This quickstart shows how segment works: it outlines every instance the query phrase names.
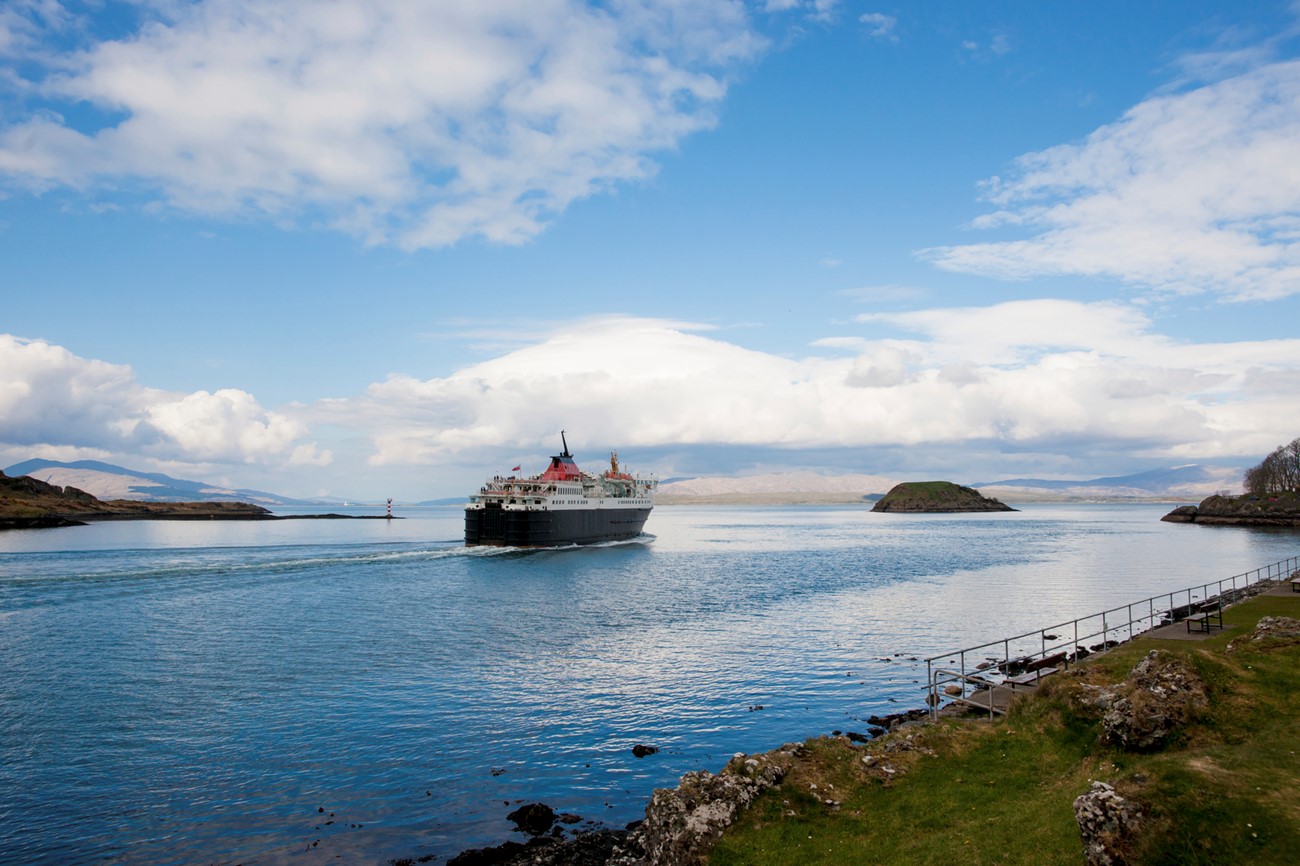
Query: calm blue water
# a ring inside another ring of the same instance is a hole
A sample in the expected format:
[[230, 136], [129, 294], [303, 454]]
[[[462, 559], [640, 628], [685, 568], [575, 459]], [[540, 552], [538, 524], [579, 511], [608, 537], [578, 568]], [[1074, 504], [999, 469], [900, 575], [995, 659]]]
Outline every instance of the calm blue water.
[[[309, 863], [439, 855], [512, 837], [505, 816], [518, 800], [536, 801], [615, 827], [641, 816], [648, 794], [694, 768], [717, 769], [735, 751], [758, 751], [835, 729], [862, 730], [864, 716], [920, 705], [924, 667], [906, 660], [1058, 622], [1129, 601], [1253, 569], [1300, 553], [1300, 534], [1159, 523], [1168, 505], [1042, 506], [1013, 515], [880, 516], [857, 507], [658, 507], [647, 525], [653, 540], [601, 548], [529, 552], [462, 550], [459, 508], [408, 509], [406, 521], [292, 521], [272, 523], [112, 523], [69, 529], [0, 534], [0, 863]], [[639, 760], [629, 751], [636, 742], [659, 746], [661, 753]]]

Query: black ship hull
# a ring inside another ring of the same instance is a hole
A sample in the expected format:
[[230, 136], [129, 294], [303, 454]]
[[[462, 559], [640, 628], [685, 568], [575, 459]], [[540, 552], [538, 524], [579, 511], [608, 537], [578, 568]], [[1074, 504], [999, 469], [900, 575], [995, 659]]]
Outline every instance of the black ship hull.
[[631, 539], [640, 534], [652, 508], [602, 508], [546, 511], [504, 509], [499, 504], [487, 503], [486, 507], [465, 509], [465, 546], [551, 547], [590, 544]]

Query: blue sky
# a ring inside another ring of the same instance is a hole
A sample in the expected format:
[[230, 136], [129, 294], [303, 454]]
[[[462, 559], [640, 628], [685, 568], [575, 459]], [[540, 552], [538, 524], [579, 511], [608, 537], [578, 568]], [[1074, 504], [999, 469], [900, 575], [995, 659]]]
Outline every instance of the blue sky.
[[531, 2], [16, 2], [0, 10], [0, 465], [35, 457], [91, 459], [295, 495], [418, 499], [454, 495], [521, 461], [536, 469], [566, 428], [573, 449], [594, 464], [615, 447], [633, 467], [672, 477], [796, 468], [973, 481], [1025, 476], [1086, 478], [1192, 462], [1247, 466], [1294, 435], [1300, 388], [1300, 5], [1288, 2], [942, 2], [890, 5], [846, 0]]

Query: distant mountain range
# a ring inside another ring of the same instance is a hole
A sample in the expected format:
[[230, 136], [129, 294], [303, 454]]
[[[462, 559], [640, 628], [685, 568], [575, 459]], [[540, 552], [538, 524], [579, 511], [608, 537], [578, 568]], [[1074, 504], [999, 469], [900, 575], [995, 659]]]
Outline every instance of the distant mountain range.
[[1241, 468], [1189, 464], [1152, 470], [1125, 476], [1104, 477], [1086, 480], [1053, 480], [1025, 478], [971, 484], [988, 495], [1024, 499], [1028, 497], [1084, 499], [1096, 498], [1117, 499], [1160, 498], [1182, 498], [1198, 500], [1221, 491], [1240, 492], [1243, 473]]
[[12, 478], [24, 475], [62, 487], [73, 486], [102, 500], [125, 499], [149, 502], [205, 502], [238, 501], [264, 505], [307, 505], [338, 504], [341, 500], [298, 500], [256, 490], [227, 488], [203, 482], [184, 480], [157, 473], [146, 473], [96, 461], [63, 462], [41, 459], [33, 459], [5, 468], [4, 473]]
[[861, 499], [867, 493], [884, 493], [896, 484], [897, 480], [882, 476], [849, 474], [837, 475], [825, 475], [810, 471], [792, 471], [788, 472], [738, 477], [703, 477], [671, 481], [659, 485], [659, 495], [666, 497], [704, 497], [755, 496], [769, 494], [818, 494], [833, 495], [839, 498]]
[[[1238, 492], [1241, 486], [1242, 469], [1194, 464], [1156, 469], [1130, 475], [1080, 480], [1055, 480], [1024, 478], [969, 484], [986, 495], [1014, 501], [1173, 499], [1195, 501], [1222, 490]], [[666, 503], [680, 502], [783, 503], [843, 502], [877, 499], [902, 479], [871, 475], [827, 475], [806, 471], [739, 477], [705, 477], [677, 480], [659, 485], [659, 498]]]
[[[100, 499], [126, 499], [150, 502], [200, 502], [243, 501], [265, 506], [322, 505], [346, 504], [338, 498], [307, 500], [290, 498], [258, 490], [228, 488], [204, 482], [177, 479], [160, 473], [147, 473], [97, 461], [62, 462], [35, 458], [6, 468], [3, 472], [12, 477], [27, 475], [54, 485], [76, 487]], [[1008, 501], [1171, 499], [1193, 502], [1220, 491], [1240, 492], [1243, 469], [1193, 464], [1149, 470], [1137, 474], [1080, 480], [1020, 478], [970, 484], [984, 494]], [[661, 502], [802, 503], [854, 502], [878, 498], [903, 479], [863, 474], [821, 474], [809, 470], [739, 477], [716, 476], [674, 480], [659, 485], [659, 497]], [[463, 496], [420, 504], [462, 503]]]

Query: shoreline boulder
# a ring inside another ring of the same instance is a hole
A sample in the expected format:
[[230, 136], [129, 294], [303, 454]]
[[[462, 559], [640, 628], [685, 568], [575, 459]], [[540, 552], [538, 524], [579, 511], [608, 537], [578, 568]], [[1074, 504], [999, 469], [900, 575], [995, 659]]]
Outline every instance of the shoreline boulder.
[[1089, 791], [1075, 799], [1073, 805], [1083, 844], [1085, 859], [1089, 866], [1122, 866], [1126, 861], [1124, 854], [1134, 836], [1141, 819], [1141, 810], [1134, 804], [1117, 793], [1111, 785], [1100, 781], [1093, 782]]
[[1096, 696], [1096, 705], [1106, 708], [1102, 718], [1102, 741], [1130, 750], [1143, 751], [1158, 749], [1180, 728], [1190, 721], [1209, 704], [1206, 690], [1200, 679], [1181, 658], [1159, 650], [1153, 650], [1135, 666], [1125, 682], [1116, 688], [1103, 690]]

